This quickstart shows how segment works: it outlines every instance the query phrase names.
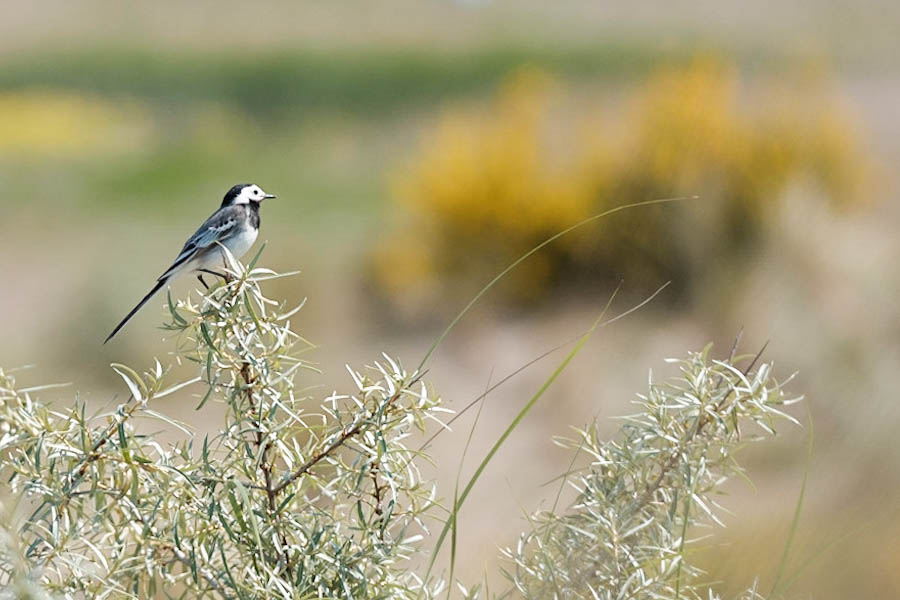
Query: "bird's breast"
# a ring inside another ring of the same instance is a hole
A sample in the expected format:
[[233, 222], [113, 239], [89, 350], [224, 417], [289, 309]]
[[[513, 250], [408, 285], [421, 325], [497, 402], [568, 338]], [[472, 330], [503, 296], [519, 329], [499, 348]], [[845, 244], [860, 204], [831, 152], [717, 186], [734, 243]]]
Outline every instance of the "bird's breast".
[[241, 258], [252, 246], [256, 240], [258, 235], [258, 230], [250, 227], [246, 227], [225, 241], [225, 244], [233, 255], [237, 258]]

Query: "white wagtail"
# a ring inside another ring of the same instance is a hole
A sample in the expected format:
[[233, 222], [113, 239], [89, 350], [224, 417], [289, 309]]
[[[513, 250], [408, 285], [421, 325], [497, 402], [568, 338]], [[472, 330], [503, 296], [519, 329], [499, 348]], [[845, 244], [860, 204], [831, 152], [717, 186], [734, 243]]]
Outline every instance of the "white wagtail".
[[272, 194], [268, 194], [255, 184], [239, 184], [232, 187], [225, 195], [220, 208], [211, 215], [187, 241], [171, 265], [158, 279], [156, 284], [147, 294], [125, 317], [114, 329], [104, 342], [108, 342], [153, 295], [173, 277], [183, 272], [198, 272], [197, 277], [204, 286], [209, 288], [201, 275], [205, 273], [225, 278], [225, 274], [215, 271], [214, 267], [224, 267], [226, 263], [221, 246], [226, 247], [234, 257], [239, 258], [247, 252], [256, 240], [260, 223], [259, 210], [261, 201], [276, 197]]

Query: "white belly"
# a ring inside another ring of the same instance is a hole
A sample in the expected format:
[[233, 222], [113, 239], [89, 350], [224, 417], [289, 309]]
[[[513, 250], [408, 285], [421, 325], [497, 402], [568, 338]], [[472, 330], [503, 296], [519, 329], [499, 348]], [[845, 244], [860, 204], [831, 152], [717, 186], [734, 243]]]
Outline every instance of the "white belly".
[[244, 256], [253, 245], [257, 238], [259, 230], [247, 228], [241, 232], [226, 240], [225, 244], [234, 256], [239, 259]]
[[[225, 240], [223, 243], [237, 260], [243, 257], [252, 246], [256, 240], [258, 235], [258, 231], [248, 227]], [[194, 262], [191, 266], [191, 270], [208, 269], [214, 269], [227, 266], [224, 255], [220, 247], [216, 246], [212, 251], [204, 253], [201, 259]]]

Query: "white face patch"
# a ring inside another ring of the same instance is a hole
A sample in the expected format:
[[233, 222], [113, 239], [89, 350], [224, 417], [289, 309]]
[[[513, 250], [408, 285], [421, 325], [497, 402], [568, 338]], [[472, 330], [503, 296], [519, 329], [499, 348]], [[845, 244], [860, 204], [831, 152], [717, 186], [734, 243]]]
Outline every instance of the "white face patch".
[[243, 188], [235, 199], [233, 204], [248, 204], [252, 201], [256, 202], [260, 202], [268, 196], [259, 186], [252, 184]]

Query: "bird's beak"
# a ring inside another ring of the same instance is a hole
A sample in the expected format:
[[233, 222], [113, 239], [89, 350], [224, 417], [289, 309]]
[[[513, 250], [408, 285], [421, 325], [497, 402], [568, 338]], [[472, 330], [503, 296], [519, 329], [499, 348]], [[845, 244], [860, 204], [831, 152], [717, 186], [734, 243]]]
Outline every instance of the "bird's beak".
[[272, 194], [267, 194], [267, 193], [263, 195], [263, 199], [273, 199], [277, 197], [276, 195]]

